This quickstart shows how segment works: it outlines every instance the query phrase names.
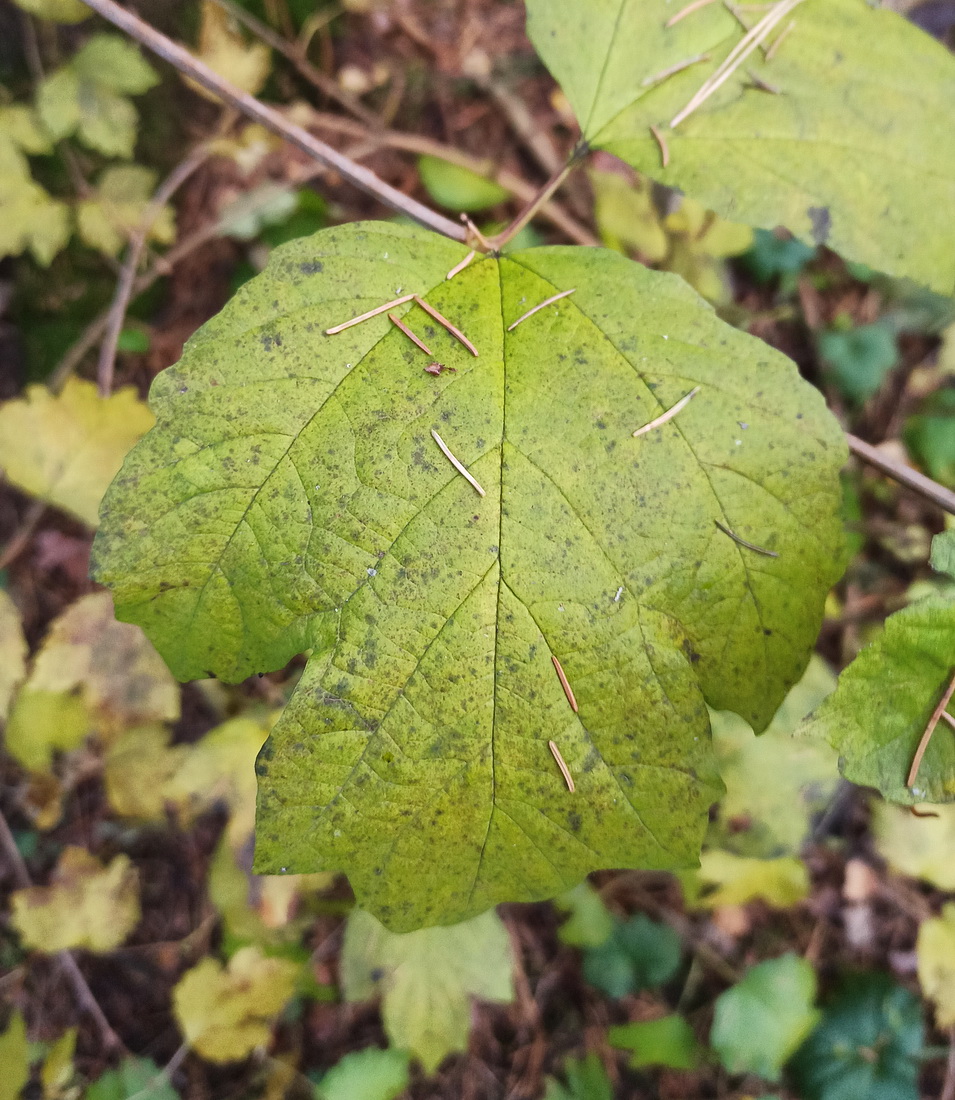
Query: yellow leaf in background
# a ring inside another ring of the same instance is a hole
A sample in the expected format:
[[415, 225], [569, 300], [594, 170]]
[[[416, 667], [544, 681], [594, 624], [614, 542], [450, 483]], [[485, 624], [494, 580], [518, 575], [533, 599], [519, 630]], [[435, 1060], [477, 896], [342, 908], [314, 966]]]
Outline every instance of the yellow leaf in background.
[[58, 1094], [68, 1086], [74, 1074], [73, 1060], [76, 1046], [77, 1030], [75, 1027], [69, 1029], [58, 1039], [51, 1044], [45, 1056], [40, 1073], [40, 1078], [43, 1085], [45, 1097]]
[[50, 954], [66, 949], [81, 948], [96, 952], [107, 952], [122, 944], [140, 918], [137, 872], [126, 855], [118, 855], [105, 867], [84, 848], [65, 847], [48, 885], [18, 890], [11, 894], [11, 924], [18, 932], [25, 946]]
[[173, 991], [174, 1013], [187, 1044], [204, 1058], [218, 1063], [241, 1059], [269, 1040], [273, 1021], [294, 991], [299, 968], [287, 960], [266, 957], [257, 947], [245, 947], [238, 951], [225, 969], [217, 960], [207, 957], [183, 975]]
[[226, 832], [233, 850], [237, 850], [254, 830], [256, 782], [254, 768], [256, 755], [267, 737], [272, 723], [239, 716], [228, 721], [211, 731], [191, 748], [181, 767], [165, 786], [166, 798], [185, 809], [190, 819], [220, 801], [226, 802], [231, 812]]
[[19, 1100], [22, 1088], [30, 1078], [30, 1054], [24, 1018], [19, 1011], [14, 1011], [6, 1029], [0, 1037], [0, 1100]]
[[[130, 234], [139, 228], [156, 186], [156, 172], [138, 165], [120, 165], [107, 168], [100, 175], [95, 192], [78, 205], [77, 221], [80, 234], [86, 243], [107, 255], [117, 255], [127, 242]], [[167, 204], [159, 210], [149, 228], [148, 239], [167, 245], [175, 238], [174, 212]]]
[[[246, 43], [238, 27], [226, 12], [211, 0], [203, 0], [198, 49], [198, 56], [218, 74], [249, 94], [255, 95], [262, 89], [268, 77], [271, 66], [271, 52], [268, 46], [261, 42]], [[192, 81], [187, 79], [189, 86], [208, 99], [219, 102], [217, 97]]]
[[22, 490], [73, 515], [91, 527], [97, 526], [99, 505], [106, 488], [118, 471], [127, 452], [155, 422], [151, 413], [132, 388], [124, 388], [106, 398], [100, 397], [93, 383], [71, 377], [58, 396], [41, 385], [28, 386], [26, 396], [0, 405], [0, 465], [9, 481]]
[[955, 1026], [955, 903], [943, 906], [941, 917], [923, 921], [919, 928], [916, 950], [918, 975], [923, 992], [935, 1005], [936, 1024], [940, 1029]]
[[79, 0], [13, 0], [21, 9], [42, 19], [67, 24], [73, 24], [83, 21], [92, 14], [92, 10]]
[[668, 239], [662, 227], [660, 215], [654, 203], [651, 182], [642, 176], [632, 182], [617, 172], [593, 169], [587, 172], [595, 197], [595, 219], [601, 237], [607, 246], [621, 252], [634, 251], [646, 262], [652, 263], [664, 260], [668, 250]]
[[824, 808], [839, 782], [836, 752], [823, 740], [805, 736], [793, 737], [793, 732], [835, 687], [836, 679], [822, 658], [814, 655], [802, 679], [789, 692], [766, 731], [757, 737], [745, 720], [730, 712], [710, 712], [713, 744], [726, 792], [719, 805], [719, 818], [708, 830], [708, 843], [744, 855], [767, 857], [796, 853], [808, 833], [811, 814]]
[[[172, 721], [179, 717], [180, 688], [140, 627], [116, 621], [110, 594], [98, 591], [73, 603], [53, 622], [35, 659], [29, 678], [17, 697], [7, 734], [9, 749], [31, 769], [46, 766], [54, 748], [69, 749], [79, 744], [88, 732], [110, 742], [129, 728], [157, 721]], [[65, 728], [57, 731], [57, 721]]]
[[159, 821], [164, 819], [167, 800], [165, 785], [182, 765], [190, 750], [189, 746], [170, 746], [170, 731], [160, 724], [151, 724], [130, 730], [108, 749], [104, 769], [104, 784], [108, 800], [114, 811], [121, 816], [144, 820]]
[[955, 891], [955, 859], [951, 856], [955, 848], [955, 804], [923, 805], [920, 809], [939, 816], [917, 817], [906, 808], [875, 800], [872, 804], [873, 818], [872, 827], [878, 851], [894, 871], [929, 882], [946, 891]]
[[710, 892], [704, 893], [698, 904], [705, 908], [743, 905], [753, 900], [760, 899], [777, 908], [787, 908], [808, 896], [810, 887], [807, 869], [800, 859], [789, 857], [770, 859], [744, 858], [719, 850], [709, 850], [702, 853], [700, 870], [690, 873], [707, 887], [716, 887]]
[[0, 589], [0, 722], [5, 721], [14, 695], [26, 673], [27, 644], [23, 633], [20, 614], [12, 599], [5, 590]]
[[684, 196], [678, 208], [665, 217], [664, 226], [668, 232], [685, 236], [694, 243], [695, 250], [706, 255], [719, 258], [742, 254], [752, 245], [753, 231], [751, 227], [730, 222], [709, 211], [700, 203]]
[[42, 772], [49, 768], [57, 751], [68, 752], [80, 746], [92, 731], [91, 715], [83, 699], [68, 693], [24, 689], [18, 696], [9, 719], [5, 733], [5, 747], [18, 761], [33, 772]]
[[64, 204], [54, 199], [31, 178], [28, 163], [11, 138], [0, 132], [0, 256], [18, 255], [28, 248], [39, 264], [45, 267], [67, 242], [70, 232], [68, 209]]

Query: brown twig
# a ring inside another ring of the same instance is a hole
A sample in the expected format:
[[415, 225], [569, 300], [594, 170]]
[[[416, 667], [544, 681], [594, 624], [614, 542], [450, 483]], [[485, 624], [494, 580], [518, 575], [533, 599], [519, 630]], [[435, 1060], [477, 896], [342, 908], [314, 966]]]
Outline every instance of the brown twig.
[[[53, 956], [68, 978], [81, 1009], [85, 1010], [95, 1021], [99, 1029], [104, 1043], [109, 1050], [125, 1051], [125, 1045], [113, 1029], [99, 1005], [75, 959], [69, 950], [63, 950]], [[21, 889], [30, 889], [33, 884], [27, 868], [4, 815], [0, 812], [0, 845], [9, 863], [14, 880]]]
[[886, 455], [875, 447], [851, 434], [846, 433], [846, 438], [850, 451], [858, 457], [907, 488], [929, 500], [948, 513], [955, 515], [955, 492], [945, 487], [910, 467]]
[[[538, 189], [518, 175], [506, 169], [496, 167], [492, 161], [478, 157], [424, 136], [392, 130], [370, 132], [363, 126], [351, 120], [323, 112], [313, 112], [312, 123], [318, 127], [353, 136], [362, 136], [383, 146], [417, 155], [433, 156], [490, 179], [523, 202], [530, 203], [537, 197]], [[547, 220], [574, 242], [586, 246], [599, 247], [602, 242], [593, 232], [570, 215], [557, 203], [549, 198], [534, 213]]]
[[162, 209], [184, 182], [196, 171], [209, 155], [209, 149], [200, 146], [189, 154], [167, 177], [159, 186], [143, 213], [138, 226], [132, 234], [109, 312], [98, 361], [97, 374], [98, 391], [102, 398], [111, 394], [118, 341], [133, 292], [136, 274], [149, 233]]
[[520, 232], [541, 209], [564, 182], [574, 166], [574, 160], [564, 166], [547, 181], [527, 204], [525, 208], [510, 225], [492, 239], [494, 249], [499, 250], [509, 241]]
[[82, 0], [86, 5], [148, 49], [240, 112], [282, 137], [310, 157], [335, 170], [357, 187], [420, 224], [455, 240], [464, 241], [464, 228], [406, 195], [382, 180], [372, 172], [317, 139], [301, 127], [291, 122], [280, 113], [239, 89], [180, 46], [113, 0]]
[[905, 785], [910, 789], [914, 787], [923, 757], [937, 725], [942, 715], [955, 692], [955, 669], [952, 669], [949, 682], [930, 718], [924, 730], [913, 759]]
[[23, 551], [28, 545], [47, 507], [44, 501], [37, 500], [31, 504], [17, 530], [0, 553], [0, 570], [6, 569]]

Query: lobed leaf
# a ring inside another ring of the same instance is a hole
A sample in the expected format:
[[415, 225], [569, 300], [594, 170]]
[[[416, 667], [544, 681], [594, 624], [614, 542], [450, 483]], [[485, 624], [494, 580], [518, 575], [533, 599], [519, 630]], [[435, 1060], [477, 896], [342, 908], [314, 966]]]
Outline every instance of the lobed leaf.
[[[605, 149], [662, 182], [682, 189], [725, 217], [769, 229], [782, 224], [803, 240], [829, 245], [847, 257], [893, 274], [911, 277], [949, 295], [955, 288], [955, 234], [944, 213], [955, 207], [955, 142], [938, 137], [949, 132], [950, 105], [955, 97], [955, 60], [945, 47], [896, 14], [860, 0], [805, 0], [793, 7], [793, 27], [771, 58], [773, 40], [790, 24], [787, 16], [767, 42], [767, 57], [758, 48], [703, 105], [673, 129], [670, 124], [746, 34], [730, 4], [711, 3], [666, 27], [683, 5], [654, 0], [527, 0], [528, 34], [573, 107], [589, 147]], [[655, 82], [651, 78], [700, 55], [709, 59]], [[665, 168], [650, 126], [656, 126], [668, 145], [669, 163]], [[750, 27], [767, 12], [760, 8], [746, 19]]]
[[[298, 652], [313, 651], [297, 690], [261, 754], [256, 869], [265, 872], [347, 869], [361, 900], [396, 930], [457, 921], [500, 902], [562, 893], [598, 866], [682, 866], [695, 860], [709, 805], [717, 795], [704, 698], [763, 728], [805, 664], [841, 554], [836, 473], [846, 453], [836, 424], [785, 357], [723, 324], [683, 282], [600, 249], [542, 248], [474, 261], [450, 282], [444, 276], [466, 253], [462, 246], [404, 226], [356, 223], [277, 248], [267, 269], [189, 342], [181, 363], [157, 378], [150, 396], [158, 426], [132, 451], [104, 503], [94, 554], [96, 576], [113, 589], [119, 617], [141, 623], [180, 679], [214, 674], [229, 681], [283, 665]], [[465, 330], [481, 354], [475, 358], [411, 302], [396, 306], [448, 371], [428, 373], [429, 360], [383, 314], [329, 337], [324, 329], [414, 290]], [[699, 385], [700, 392], [675, 419], [636, 439], [631, 434]], [[488, 493], [481, 498], [437, 447], [435, 429]], [[555, 741], [577, 786], [571, 794], [547, 746]], [[559, 658], [580, 706], [571, 710], [551, 659]], [[574, 287], [577, 291], [509, 329], [532, 306]]]

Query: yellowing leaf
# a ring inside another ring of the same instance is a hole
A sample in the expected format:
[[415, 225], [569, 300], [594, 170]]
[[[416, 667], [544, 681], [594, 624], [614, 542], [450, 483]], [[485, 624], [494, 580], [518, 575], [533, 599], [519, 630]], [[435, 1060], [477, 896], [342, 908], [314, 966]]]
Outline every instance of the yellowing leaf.
[[13, 601], [5, 590], [0, 589], [0, 722], [4, 721], [8, 715], [11, 701], [26, 672], [27, 644], [23, 633], [19, 611]]
[[0, 140], [0, 256], [18, 255], [28, 248], [39, 264], [46, 266], [69, 239], [68, 207], [53, 198], [39, 185], [32, 180], [26, 160], [10, 139]]
[[[201, 59], [218, 74], [249, 94], [255, 95], [263, 88], [271, 67], [271, 53], [268, 46], [260, 42], [247, 44], [237, 26], [227, 13], [211, 0], [204, 0], [202, 7], [198, 53]], [[189, 85], [200, 94], [218, 103], [218, 98], [201, 86], [190, 80]]]
[[[797, 726], [835, 687], [835, 678], [824, 661], [815, 655], [801, 681], [791, 689], [766, 731], [757, 738], [748, 724], [732, 712], [714, 712], [711, 717], [714, 746], [727, 793], [720, 803], [720, 823], [709, 830], [710, 842], [740, 854], [765, 857], [796, 853], [806, 834], [811, 813], [823, 807], [838, 782], [837, 755], [823, 739], [792, 735]], [[745, 822], [746, 829], [734, 830], [735, 823]]]
[[265, 957], [257, 947], [246, 947], [236, 953], [225, 968], [216, 960], [208, 957], [183, 975], [173, 992], [174, 1013], [186, 1041], [200, 1056], [215, 1062], [226, 1062], [243, 1058], [268, 1041], [273, 1020], [293, 993], [298, 970], [294, 964], [281, 959]]
[[45, 1097], [54, 1096], [68, 1085], [74, 1073], [73, 1062], [77, 1036], [77, 1028], [69, 1029], [51, 1044], [44, 1058], [40, 1074]]
[[653, 199], [651, 182], [640, 176], [632, 183], [616, 172], [592, 170], [588, 174], [594, 192], [596, 225], [606, 245], [619, 251], [633, 250], [648, 262], [658, 262], [664, 259], [668, 250], [668, 241]]
[[66, 24], [74, 24], [83, 21], [92, 14], [92, 10], [79, 0], [13, 0], [24, 11], [43, 19]]
[[72, 514], [90, 526], [96, 527], [100, 500], [128, 450], [152, 425], [155, 419], [131, 388], [123, 388], [105, 399], [99, 396], [93, 383], [71, 377], [58, 396], [39, 384], [28, 387], [26, 396], [0, 405], [0, 465], [9, 481], [21, 489]]
[[[139, 228], [156, 185], [156, 172], [138, 165], [120, 165], [107, 168], [101, 175], [94, 195], [79, 204], [77, 219], [80, 234], [86, 243], [107, 255], [116, 255], [128, 240], [128, 235]], [[175, 237], [174, 214], [168, 205], [161, 208], [149, 227], [148, 238], [162, 244], [169, 244]]]
[[25, 946], [50, 954], [66, 949], [81, 948], [96, 952], [108, 952], [123, 942], [139, 921], [138, 874], [126, 855], [117, 855], [105, 868], [86, 849], [67, 846], [62, 854], [48, 886], [37, 886], [15, 891], [11, 896], [11, 923], [19, 934]]
[[256, 789], [255, 758], [269, 733], [269, 725], [251, 718], [239, 717], [228, 721], [211, 731], [191, 749], [182, 765], [166, 785], [166, 794], [169, 799], [185, 808], [189, 814], [199, 813], [219, 801], [225, 801], [231, 810], [227, 833], [234, 850], [246, 841], [254, 826]]
[[22, 1088], [30, 1078], [30, 1054], [24, 1018], [19, 1011], [15, 1011], [10, 1018], [6, 1031], [0, 1037], [0, 1100], [19, 1100]]
[[158, 723], [131, 729], [109, 748], [104, 766], [104, 783], [109, 804], [118, 815], [137, 819], [158, 821], [162, 819], [167, 801], [165, 785], [182, 763], [189, 750], [188, 746], [169, 746], [170, 732]]
[[936, 1023], [940, 1029], [955, 1026], [955, 904], [949, 903], [943, 907], [941, 917], [923, 921], [919, 928], [916, 950], [919, 981], [924, 994], [935, 1004]]
[[86, 145], [108, 156], [132, 157], [138, 118], [135, 107], [125, 96], [143, 93], [158, 82], [158, 78], [133, 45], [116, 35], [100, 34], [89, 39], [67, 65], [54, 72], [43, 81], [37, 93], [37, 107], [42, 121], [56, 141], [75, 132]]
[[951, 857], [955, 847], [955, 805], [938, 804], [921, 806], [923, 811], [938, 816], [917, 817], [905, 808], [874, 800], [872, 805], [873, 817], [872, 827], [879, 852], [895, 871], [927, 881], [946, 891], [955, 891], [955, 860]]
[[430, 1074], [449, 1052], [466, 1049], [471, 1013], [471, 997], [506, 1003], [513, 999], [511, 944], [506, 928], [493, 910], [454, 926], [429, 928], [404, 934], [390, 933], [373, 915], [356, 908], [348, 920], [341, 962], [341, 977], [345, 996], [349, 1001], [365, 1000], [381, 993], [383, 1023], [392, 1045], [411, 1051]]
[[5, 748], [22, 764], [36, 773], [48, 768], [56, 751], [69, 751], [78, 747], [92, 731], [91, 715], [83, 699], [68, 693], [25, 689], [19, 695], [10, 715], [5, 734]]
[[26, 695], [43, 692], [77, 696], [84, 702], [99, 734], [109, 740], [128, 728], [151, 721], [173, 720], [179, 717], [179, 689], [162, 660], [139, 628], [116, 620], [109, 594], [99, 592], [80, 598], [54, 621], [35, 660], [30, 676], [17, 702], [17, 710]]
[[710, 850], [701, 854], [701, 867], [696, 874], [703, 883], [716, 888], [702, 898], [701, 905], [708, 907], [743, 905], [758, 898], [778, 908], [787, 908], [809, 895], [809, 881], [806, 867], [800, 860], [790, 857], [766, 860], [740, 857], [724, 851]]

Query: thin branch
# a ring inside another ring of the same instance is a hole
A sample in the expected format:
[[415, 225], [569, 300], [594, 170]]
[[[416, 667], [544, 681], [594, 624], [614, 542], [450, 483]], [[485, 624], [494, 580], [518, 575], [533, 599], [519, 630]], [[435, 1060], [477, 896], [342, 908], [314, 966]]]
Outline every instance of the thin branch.
[[931, 501], [946, 512], [955, 515], [955, 492], [943, 486], [912, 468], [890, 457], [868, 443], [851, 434], [846, 433], [846, 438], [850, 451], [864, 461], [912, 491]]
[[338, 172], [357, 187], [422, 225], [460, 242], [465, 240], [465, 233], [462, 226], [435, 212], [383, 181], [372, 172], [318, 140], [301, 127], [291, 122], [280, 113], [230, 83], [186, 50], [121, 6], [114, 0], [82, 0], [86, 5], [177, 69], [247, 116], [288, 141], [307, 155]]
[[30, 506], [16, 532], [7, 543], [0, 554], [0, 570], [6, 569], [23, 551], [28, 545], [47, 507], [44, 501], [36, 500]]
[[670, 18], [664, 25], [667, 29], [671, 28], [683, 19], [689, 15], [715, 1], [713, 0], [694, 0]]
[[914, 787], [923, 758], [938, 722], [945, 711], [955, 692], [955, 670], [952, 669], [949, 682], [931, 716], [924, 730], [915, 753], [906, 781], [906, 785], [910, 789]]
[[[312, 118], [314, 126], [350, 135], [366, 137], [383, 146], [418, 155], [432, 156], [491, 179], [521, 201], [529, 204], [538, 196], [538, 189], [521, 177], [506, 169], [496, 167], [492, 161], [475, 156], [427, 137], [393, 130], [375, 131], [370, 132], [360, 124], [333, 114], [314, 112]], [[574, 242], [586, 246], [599, 247], [602, 243], [592, 230], [581, 224], [553, 200], [547, 200], [535, 213], [547, 220]]]
[[563, 183], [574, 167], [576, 162], [573, 156], [570, 162], [565, 165], [548, 180], [513, 222], [499, 234], [492, 238], [494, 249], [499, 250], [509, 241], [516, 236], [554, 194]]
[[98, 391], [101, 397], [107, 397], [111, 393], [118, 342], [132, 295], [137, 271], [147, 239], [155, 221], [162, 209], [180, 187], [209, 156], [209, 149], [200, 146], [187, 156], [167, 177], [159, 186], [143, 213], [138, 226], [131, 236], [127, 252], [110, 308], [103, 341], [101, 345], [97, 370]]
[[[99, 1029], [104, 1043], [109, 1050], [125, 1050], [125, 1045], [113, 1029], [95, 998], [71, 951], [63, 950], [53, 956], [68, 978], [81, 1008], [86, 1010], [95, 1021]], [[0, 845], [9, 863], [14, 880], [21, 889], [30, 889], [33, 884], [27, 868], [4, 815], [0, 812]]]

